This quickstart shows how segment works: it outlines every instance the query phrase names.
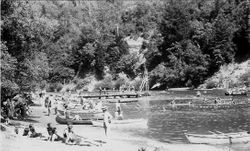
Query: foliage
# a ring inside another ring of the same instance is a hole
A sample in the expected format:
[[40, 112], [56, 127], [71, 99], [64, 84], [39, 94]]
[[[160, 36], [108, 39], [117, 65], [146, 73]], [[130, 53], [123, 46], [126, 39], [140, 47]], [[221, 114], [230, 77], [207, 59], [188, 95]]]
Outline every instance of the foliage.
[[63, 86], [61, 83], [50, 83], [46, 90], [48, 92], [60, 92], [62, 90]]
[[239, 81], [243, 84], [248, 87], [250, 86], [250, 70], [240, 76]]
[[214, 81], [211, 80], [207, 82], [206, 85], [206, 89], [210, 89], [215, 88], [217, 87], [217, 83], [218, 82]]
[[137, 77], [133, 79], [130, 83], [133, 87], [134, 85], [135, 90], [138, 91], [140, 90], [140, 86], [142, 82], [142, 78], [141, 77]]
[[87, 77], [87, 78], [74, 80], [77, 82], [75, 82], [76, 86], [75, 89], [78, 90], [83, 89], [89, 84], [90, 84], [92, 79], [90, 78], [92, 77]]
[[95, 85], [95, 89], [98, 90], [99, 90], [100, 86], [103, 90], [103, 88], [108, 89], [113, 89], [114, 87], [112, 75], [108, 74], [109, 75], [106, 75], [104, 79]]
[[[104, 87], [113, 88], [113, 80], [117, 79], [116, 87], [123, 83], [123, 79], [118, 80], [116, 75], [122, 72], [131, 80], [135, 78], [141, 78], [145, 65], [149, 71], [150, 79], [150, 84], [161, 83], [162, 88], [182, 86], [196, 87], [217, 71], [221, 65], [249, 58], [249, 32], [248, 28], [249, 4], [248, 0], [236, 1], [228, 1], [210, 0], [206, 1], [194, 0], [187, 1], [183, 0], [177, 1], [140, 1], [136, 2], [116, 1], [111, 2], [101, 1], [73, 1], [31, 1], [1, 0], [1, 72], [1, 90], [6, 96], [0, 100], [19, 92], [31, 91], [39, 88], [43, 89], [48, 83], [68, 83], [75, 79], [81, 79], [90, 74], [103, 81], [100, 85]], [[137, 53], [133, 53], [125, 40], [128, 36], [132, 38], [143, 38], [143, 43]], [[82, 87], [89, 81], [79, 80], [78, 88]], [[110, 76], [105, 77], [105, 65], [110, 69]], [[245, 81], [244, 75], [241, 80]]]
[[127, 76], [127, 75], [122, 72], [123, 73], [119, 73], [118, 76], [115, 81], [114, 87], [117, 89], [118, 89], [123, 85], [129, 84], [130, 82], [130, 80]]

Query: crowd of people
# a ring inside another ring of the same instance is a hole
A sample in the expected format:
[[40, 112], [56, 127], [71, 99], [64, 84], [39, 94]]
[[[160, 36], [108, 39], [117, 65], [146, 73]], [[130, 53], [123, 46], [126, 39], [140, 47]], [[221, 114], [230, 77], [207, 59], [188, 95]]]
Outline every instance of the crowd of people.
[[87, 141], [88, 143], [93, 145], [100, 146], [101, 144], [92, 140], [89, 140], [89, 139], [86, 141], [86, 138], [83, 137], [78, 135], [73, 131], [73, 127], [72, 123], [68, 123], [66, 127], [63, 131], [62, 135], [58, 134], [57, 129], [56, 127], [53, 127], [51, 123], [48, 123], [46, 128], [47, 134], [43, 134], [36, 131], [35, 126], [32, 124], [30, 124], [22, 130], [24, 131], [20, 134], [19, 130], [19, 128], [15, 127], [14, 132], [15, 130], [15, 134], [19, 135], [19, 134], [22, 136], [31, 138], [35, 138], [46, 141], [57, 142], [61, 142], [70, 145], [80, 145], [85, 144], [85, 146]]
[[[47, 125], [47, 130], [48, 136], [44, 136], [42, 133], [37, 132], [33, 124], [31, 124], [23, 129], [22, 136], [33, 138], [40, 138], [44, 140], [51, 141], [60, 141], [67, 144], [81, 144], [82, 138], [74, 133], [72, 123], [68, 123], [67, 126], [62, 135], [58, 134], [56, 127], [52, 127], [50, 122]], [[8, 125], [9, 118], [24, 118], [30, 114], [29, 106], [28, 102], [24, 96], [25, 95], [17, 95], [12, 99], [8, 99], [2, 103], [1, 108], [1, 123], [3, 119]], [[34, 99], [37, 103], [45, 107], [47, 115], [49, 116], [53, 114], [52, 109], [54, 109], [54, 114], [57, 115], [58, 111], [59, 103], [64, 102], [63, 106], [65, 110], [66, 119], [81, 120], [81, 116], [70, 117], [70, 111], [69, 105], [71, 101], [70, 101], [68, 97], [57, 96], [49, 95], [50, 94], [45, 95], [44, 93], [39, 93]], [[87, 110], [97, 108], [103, 110], [103, 121], [104, 135], [108, 136], [110, 129], [111, 119], [112, 121], [113, 117], [108, 111], [107, 107], [103, 107], [102, 101], [97, 102], [89, 101], [81, 99], [79, 102], [83, 110]], [[120, 100], [116, 104], [116, 108], [115, 117], [118, 121], [123, 119], [121, 107], [120, 104]], [[19, 128], [15, 127], [15, 133], [19, 135]]]
[[19, 94], [14, 97], [10, 99], [9, 97], [6, 101], [1, 101], [1, 122], [5, 122], [8, 123], [9, 119], [23, 119], [29, 115], [30, 115], [29, 102], [30, 101], [28, 97], [27, 99], [27, 95], [23, 94]]

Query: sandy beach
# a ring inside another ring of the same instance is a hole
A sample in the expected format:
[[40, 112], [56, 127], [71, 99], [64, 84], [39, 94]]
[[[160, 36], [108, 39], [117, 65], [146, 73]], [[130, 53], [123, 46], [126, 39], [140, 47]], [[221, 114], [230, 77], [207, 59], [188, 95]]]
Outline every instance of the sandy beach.
[[[225, 151], [229, 149], [226, 147], [217, 147], [206, 145], [184, 144], [171, 144], [163, 143], [143, 137], [135, 136], [132, 134], [123, 132], [124, 127], [115, 127], [111, 129], [111, 132], [108, 139], [105, 137], [103, 128], [98, 127], [94, 127], [91, 125], [74, 125], [73, 130], [79, 135], [90, 140], [98, 142], [102, 141], [107, 143], [99, 143], [100, 146], [91, 145], [87, 146], [67, 145], [63, 143], [59, 142], [51, 142], [39, 139], [22, 136], [23, 128], [31, 123], [33, 124], [37, 132], [41, 133], [45, 136], [47, 136], [46, 127], [47, 123], [52, 123], [52, 127], [57, 127], [58, 133], [60, 135], [62, 135], [63, 131], [66, 127], [66, 125], [61, 125], [55, 122], [55, 115], [47, 116], [45, 108], [41, 106], [32, 106], [31, 109], [32, 110], [31, 115], [26, 121], [10, 121], [13, 123], [20, 124], [19, 133], [18, 135], [14, 133], [14, 126], [8, 126], [6, 131], [2, 131], [1, 136], [1, 141], [0, 146], [1, 151], [27, 151], [31, 150], [42, 151], [44, 150], [49, 151], [53, 151], [60, 148], [60, 151], [66, 151], [70, 150], [79, 151], [115, 151], [119, 150], [124, 151], [136, 151], [141, 148], [144, 148], [148, 151], [162, 150], [173, 151]], [[139, 126], [132, 125], [134, 126], [130, 128], [141, 127]], [[140, 128], [146, 128], [145, 126]]]

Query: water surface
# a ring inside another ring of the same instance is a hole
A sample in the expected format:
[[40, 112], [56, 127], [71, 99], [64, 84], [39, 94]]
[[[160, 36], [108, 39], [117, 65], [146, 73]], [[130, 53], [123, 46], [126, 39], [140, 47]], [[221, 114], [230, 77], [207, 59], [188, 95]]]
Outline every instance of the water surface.
[[[230, 132], [236, 132], [244, 130], [250, 131], [250, 108], [239, 108], [225, 109], [203, 110], [196, 109], [182, 110], [167, 110], [163, 108], [163, 106], [169, 104], [169, 99], [156, 101], [157, 100], [152, 101], [148, 99], [139, 101], [138, 103], [127, 103], [121, 105], [125, 119], [144, 118], [148, 120], [148, 128], [144, 130], [139, 129], [126, 130], [131, 132], [135, 135], [143, 136], [149, 138], [163, 142], [170, 143], [189, 143], [185, 137], [184, 132], [188, 132], [205, 134], [209, 134], [208, 130], [209, 131], [220, 131], [225, 133]], [[250, 151], [250, 144], [242, 144], [240, 145], [235, 145], [229, 146], [238, 151]], [[187, 93], [183, 92], [172, 92], [171, 96], [172, 95], [180, 96], [181, 95], [191, 95], [195, 94], [195, 90]], [[214, 95], [213, 93], [207, 92], [209, 95], [220, 96], [224, 96], [224, 92], [218, 92]], [[235, 99], [248, 101], [249, 97], [239, 97]], [[112, 113], [115, 109], [114, 104], [110, 104], [109, 107]]]

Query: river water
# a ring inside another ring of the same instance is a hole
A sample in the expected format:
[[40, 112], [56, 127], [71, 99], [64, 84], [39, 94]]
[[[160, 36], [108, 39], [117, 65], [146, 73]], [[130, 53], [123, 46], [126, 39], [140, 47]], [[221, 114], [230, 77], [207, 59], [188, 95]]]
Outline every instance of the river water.
[[[229, 132], [238, 132], [244, 130], [250, 131], [250, 108], [239, 108], [225, 109], [203, 110], [194, 109], [190, 110], [173, 110], [163, 109], [162, 106], [169, 104], [169, 99], [163, 100], [169, 97], [163, 95], [160, 100], [153, 100], [145, 98], [145, 100], [141, 100], [136, 103], [130, 103], [122, 104], [121, 107], [123, 111], [124, 118], [127, 119], [143, 118], [148, 120], [147, 124], [148, 128], [143, 130], [139, 128], [135, 129], [127, 130], [135, 135], [145, 137], [163, 142], [170, 143], [189, 143], [185, 137], [184, 132], [188, 132], [205, 134], [209, 134], [208, 131], [218, 131], [226, 133]], [[250, 151], [250, 143], [246, 144], [232, 145], [228, 147], [230, 147], [237, 151]], [[192, 95], [196, 93], [194, 91], [188, 92], [173, 92], [172, 95], [180, 97], [182, 95]], [[112, 114], [115, 109], [115, 105], [110, 103], [109, 108]], [[248, 101], [249, 97], [248, 96], [239, 99]], [[223, 96], [219, 92], [214, 96]], [[209, 95], [209, 91], [208, 94], [205, 95]]]

